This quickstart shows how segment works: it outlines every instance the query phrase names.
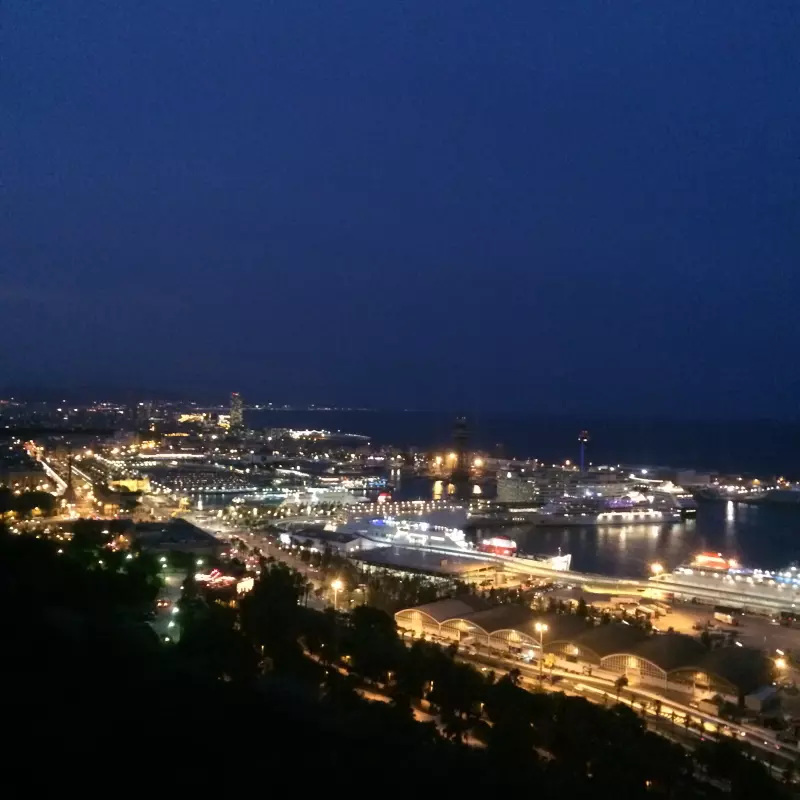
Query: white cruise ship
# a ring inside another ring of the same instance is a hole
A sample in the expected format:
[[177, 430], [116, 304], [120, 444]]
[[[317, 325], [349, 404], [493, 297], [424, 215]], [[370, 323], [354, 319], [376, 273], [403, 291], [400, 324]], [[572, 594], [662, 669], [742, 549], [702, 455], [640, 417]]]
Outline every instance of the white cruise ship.
[[612, 506], [588, 502], [555, 502], [542, 507], [537, 514], [531, 514], [528, 519], [530, 524], [553, 527], [590, 525], [603, 526], [616, 526], [642, 524], [660, 524], [681, 521], [681, 512], [675, 507], [655, 507], [649, 504], [636, 504]]
[[363, 498], [357, 497], [345, 488], [334, 486], [325, 486], [321, 487], [307, 487], [296, 490], [287, 490], [285, 497], [280, 505], [299, 506], [311, 506], [321, 504], [326, 504], [348, 506], [363, 502]]

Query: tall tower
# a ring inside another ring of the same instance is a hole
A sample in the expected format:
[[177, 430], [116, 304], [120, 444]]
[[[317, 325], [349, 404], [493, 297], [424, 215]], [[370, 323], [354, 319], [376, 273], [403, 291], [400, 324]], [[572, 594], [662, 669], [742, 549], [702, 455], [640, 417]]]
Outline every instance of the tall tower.
[[66, 481], [67, 485], [65, 489], [63, 497], [69, 503], [75, 503], [77, 498], [75, 488], [73, 482], [73, 458], [71, 444], [68, 448], [68, 454], [67, 458], [68, 468], [67, 479]]
[[585, 452], [586, 446], [589, 441], [589, 436], [588, 432], [584, 430], [580, 432], [578, 440], [580, 445], [580, 457], [579, 461], [581, 474], [585, 471]]
[[243, 403], [240, 394], [237, 392], [232, 392], [230, 396], [230, 426], [231, 430], [240, 429], [243, 427]]
[[464, 499], [469, 496], [470, 465], [468, 448], [469, 438], [469, 432], [466, 417], [458, 417], [455, 422], [453, 430], [453, 467], [451, 475], [451, 481], [455, 487], [457, 497]]

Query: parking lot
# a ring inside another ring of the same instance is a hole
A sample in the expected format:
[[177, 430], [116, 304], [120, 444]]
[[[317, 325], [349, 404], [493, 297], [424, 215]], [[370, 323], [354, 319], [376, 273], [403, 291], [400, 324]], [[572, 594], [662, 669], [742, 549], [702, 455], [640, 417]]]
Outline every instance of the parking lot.
[[672, 610], [666, 615], [654, 620], [654, 626], [660, 630], [667, 630], [670, 626], [677, 632], [696, 636], [698, 632], [694, 625], [711, 623], [717, 631], [736, 631], [738, 640], [744, 645], [765, 649], [769, 651], [779, 650], [800, 654], [800, 628], [787, 627], [772, 624], [768, 617], [756, 616], [742, 616], [738, 618], [739, 626], [725, 625], [714, 620], [713, 608], [681, 603], [671, 603]]
[[[739, 626], [731, 626], [715, 621], [713, 607], [673, 601], [665, 604], [671, 608], [670, 612], [653, 620], [655, 630], [664, 632], [671, 628], [676, 632], [698, 637], [700, 631], [695, 625], [711, 624], [710, 632], [736, 632], [737, 639], [745, 646], [760, 648], [773, 653], [777, 650], [782, 650], [784, 654], [792, 653], [800, 660], [800, 626], [790, 627], [774, 624], [766, 616], [744, 615], [738, 617]], [[602, 609], [615, 610], [617, 606], [612, 595], [586, 592], [579, 587], [559, 587], [549, 594], [552, 598], [574, 603], [582, 596], [586, 603]], [[651, 601], [644, 599], [645, 604]]]

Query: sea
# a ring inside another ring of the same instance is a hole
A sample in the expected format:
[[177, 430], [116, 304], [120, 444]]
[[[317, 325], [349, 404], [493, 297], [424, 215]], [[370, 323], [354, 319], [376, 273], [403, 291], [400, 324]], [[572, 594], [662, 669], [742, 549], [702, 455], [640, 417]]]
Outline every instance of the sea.
[[[800, 480], [800, 424], [769, 422], [691, 422], [627, 420], [589, 420], [489, 416], [468, 418], [471, 448], [506, 457], [535, 458], [557, 464], [578, 457], [578, 434], [585, 429], [589, 434], [587, 462], [647, 467], [661, 466], [767, 477], [780, 476]], [[780, 569], [800, 559], [800, 508], [736, 504], [729, 502], [701, 502], [696, 517], [668, 525], [636, 525], [620, 527], [580, 527], [546, 528], [529, 525], [503, 531], [517, 539], [521, 552], [541, 554], [571, 553], [573, 569], [587, 572], [636, 577], [648, 574], [650, 563], [659, 562], [668, 570], [688, 561], [696, 552], [713, 551], [738, 560], [742, 565], [766, 569]], [[373, 443], [424, 449], [436, 448], [449, 449], [455, 415], [425, 412], [331, 411], [247, 411], [246, 424], [253, 428], [289, 427], [368, 435]], [[403, 497], [431, 497], [431, 483], [416, 481], [398, 488]]]
[[[567, 459], [578, 459], [578, 434], [585, 430], [590, 435], [586, 460], [595, 463], [672, 467], [800, 478], [800, 423], [758, 422], [689, 422], [630, 419], [581, 419], [554, 417], [467, 416], [471, 447], [505, 457], [537, 458], [546, 462], [562, 463]], [[276, 411], [245, 411], [245, 422], [251, 428], [276, 428], [317, 429], [366, 435], [375, 443], [410, 448], [450, 448], [456, 415], [421, 411], [392, 412], [376, 411]]]

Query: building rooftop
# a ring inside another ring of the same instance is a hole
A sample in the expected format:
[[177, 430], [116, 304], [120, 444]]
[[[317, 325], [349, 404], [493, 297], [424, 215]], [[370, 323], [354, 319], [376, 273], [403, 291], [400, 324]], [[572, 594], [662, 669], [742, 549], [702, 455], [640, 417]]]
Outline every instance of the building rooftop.
[[472, 595], [463, 595], [458, 597], [438, 601], [415, 607], [405, 611], [418, 611], [427, 615], [439, 623], [458, 618], [470, 618], [477, 612], [489, 610], [488, 604], [482, 599]]
[[133, 534], [134, 539], [145, 546], [166, 543], [193, 543], [207, 545], [219, 545], [220, 543], [215, 537], [183, 519], [174, 519], [167, 522], [136, 523]]
[[771, 664], [758, 649], [743, 647], [727, 647], [708, 650], [697, 640], [687, 635], [672, 633], [650, 635], [638, 627], [613, 622], [594, 626], [584, 618], [573, 614], [555, 614], [537, 615], [527, 607], [511, 604], [490, 606], [482, 599], [471, 594], [399, 611], [398, 616], [419, 611], [440, 624], [452, 622], [461, 630], [492, 635], [505, 630], [515, 631], [537, 643], [540, 633], [535, 629], [538, 622], [548, 625], [543, 637], [545, 650], [558, 643], [569, 643], [577, 648], [589, 650], [601, 659], [617, 654], [634, 656], [649, 661], [667, 673], [686, 672], [702, 672], [726, 681], [742, 693], [748, 694], [771, 681]]
[[572, 641], [577, 637], [585, 633], [590, 624], [585, 618], [569, 613], [549, 613], [535, 617], [517, 628], [518, 631], [537, 640], [539, 634], [535, 627], [537, 623], [543, 623], [547, 625], [547, 629], [544, 635], [544, 645], [546, 650], [548, 646], [556, 642]]
[[757, 649], [746, 647], [733, 646], [711, 649], [697, 665], [698, 670], [706, 673], [715, 675], [729, 682], [741, 692], [747, 694], [772, 681], [770, 661]]
[[675, 633], [666, 633], [650, 637], [635, 647], [623, 651], [649, 661], [661, 669], [667, 672], [693, 664], [699, 663], [709, 651], [697, 640], [687, 635]]
[[356, 533], [340, 533], [321, 530], [323, 529], [305, 529], [298, 532], [293, 532], [289, 535], [295, 540], [302, 544], [306, 540], [323, 543], [327, 541], [345, 544], [363, 538]]
[[616, 622], [610, 622], [592, 627], [575, 638], [573, 643], [579, 648], [584, 648], [590, 650], [600, 658], [616, 653], [631, 652], [639, 645], [648, 639], [648, 635], [641, 628]]
[[449, 575], [453, 576], [490, 569], [496, 569], [496, 564], [490, 560], [482, 560], [451, 555], [444, 556], [439, 553], [397, 547], [387, 546], [373, 548], [361, 551], [355, 558], [362, 562], [394, 569], [437, 575]]
[[479, 627], [488, 634], [507, 629], [518, 629], [522, 626], [527, 625], [535, 616], [531, 609], [524, 606], [508, 604], [504, 604], [476, 611], [466, 617], [469, 622]]

